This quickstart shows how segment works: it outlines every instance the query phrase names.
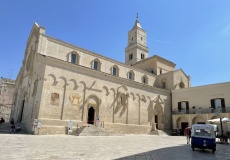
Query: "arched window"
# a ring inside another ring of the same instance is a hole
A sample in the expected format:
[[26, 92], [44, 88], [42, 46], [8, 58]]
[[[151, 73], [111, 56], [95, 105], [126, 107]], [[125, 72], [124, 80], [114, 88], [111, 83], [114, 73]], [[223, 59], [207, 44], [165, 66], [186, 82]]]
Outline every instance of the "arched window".
[[113, 66], [111, 71], [113, 76], [119, 76], [119, 71], [118, 66], [115, 65]]
[[134, 80], [134, 72], [133, 71], [129, 71], [128, 74], [128, 79], [130, 80]]
[[70, 62], [73, 64], [79, 64], [79, 57], [78, 53], [74, 52], [71, 52], [70, 57]]
[[143, 84], [147, 84], [148, 82], [147, 76], [146, 75], [142, 77], [141, 81]]
[[145, 56], [142, 52], [141, 55], [141, 59], [145, 59]]
[[92, 65], [92, 69], [99, 71], [100, 71], [101, 67], [101, 63], [100, 63], [99, 59], [95, 59], [94, 61], [93, 59]]
[[165, 78], [161, 80], [161, 86], [162, 88], [166, 88], [166, 79]]
[[133, 54], [131, 54], [133, 53], [129, 54], [129, 60], [132, 60], [133, 58]]

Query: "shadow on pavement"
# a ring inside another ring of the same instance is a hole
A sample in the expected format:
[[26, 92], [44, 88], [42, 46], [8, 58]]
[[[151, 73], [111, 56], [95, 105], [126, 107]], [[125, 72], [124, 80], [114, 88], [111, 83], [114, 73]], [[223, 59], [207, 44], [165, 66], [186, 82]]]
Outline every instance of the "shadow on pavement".
[[192, 151], [192, 149], [190, 145], [185, 145], [174, 147], [168, 147], [160, 149], [150, 151], [136, 154], [125, 157], [122, 157], [115, 160], [134, 160], [138, 159], [145, 160], [221, 160], [229, 160], [230, 158], [230, 147], [229, 145], [225, 145], [217, 144], [217, 151], [214, 153], [213, 154], [211, 150], [204, 150], [196, 148], [195, 151]]

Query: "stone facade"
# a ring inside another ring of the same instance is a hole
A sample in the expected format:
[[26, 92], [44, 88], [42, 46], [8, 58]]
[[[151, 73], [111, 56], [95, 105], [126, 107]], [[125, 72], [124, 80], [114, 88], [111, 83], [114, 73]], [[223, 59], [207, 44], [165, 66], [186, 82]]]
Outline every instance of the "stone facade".
[[7, 78], [1, 78], [0, 83], [0, 117], [4, 118], [6, 120], [4, 121], [9, 121], [10, 116], [12, 107], [14, 102], [15, 83], [15, 81]]
[[[28, 132], [32, 133], [34, 119], [38, 119], [42, 124], [39, 132], [43, 134], [64, 133], [68, 120], [74, 120], [74, 127], [78, 127], [84, 124], [96, 124], [96, 121], [100, 121], [105, 127], [120, 133], [148, 133], [155, 130], [171, 130], [171, 90], [177, 83], [184, 82], [183, 88], [189, 87], [190, 81], [189, 77], [185, 75], [182, 70], [175, 71], [175, 64], [158, 56], [148, 57], [146, 43], [146, 34], [142, 38], [138, 37], [132, 47], [133, 58], [141, 56], [142, 60], [136, 60], [131, 63], [127, 62], [123, 63], [110, 59], [101, 55], [64, 42], [46, 35], [44, 28], [35, 23], [29, 36], [22, 66], [16, 81], [16, 90], [17, 96], [15, 102], [16, 104], [12, 114], [16, 121], [24, 123]], [[141, 31], [141, 36], [145, 32], [136, 21], [132, 31], [134, 35], [136, 30]], [[148, 58], [153, 63], [144, 64]], [[159, 67], [164, 69], [159, 75], [158, 73]], [[144, 56], [140, 48], [146, 50]], [[164, 86], [162, 86], [162, 78], [164, 78]], [[157, 72], [152, 73], [151, 69]], [[142, 61], [144, 65], [140, 65]]]

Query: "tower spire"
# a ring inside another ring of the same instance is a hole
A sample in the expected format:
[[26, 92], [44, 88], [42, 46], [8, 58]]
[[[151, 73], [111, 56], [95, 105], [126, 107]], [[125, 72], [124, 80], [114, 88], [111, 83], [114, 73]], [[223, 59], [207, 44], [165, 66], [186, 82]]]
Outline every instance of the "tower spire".
[[137, 12], [136, 21], [138, 21], [138, 14]]

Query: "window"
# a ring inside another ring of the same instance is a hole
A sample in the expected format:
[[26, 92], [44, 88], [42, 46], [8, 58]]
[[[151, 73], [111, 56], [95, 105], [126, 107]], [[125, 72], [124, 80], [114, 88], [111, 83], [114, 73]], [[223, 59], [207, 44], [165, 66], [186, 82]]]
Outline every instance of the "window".
[[145, 85], [146, 81], [146, 77], [142, 77], [142, 83], [144, 83]]
[[70, 56], [69, 59], [70, 57], [70, 62], [73, 64], [79, 64], [79, 57], [78, 53], [74, 51], [75, 52], [71, 52]]
[[129, 60], [132, 60], [133, 58], [133, 54], [129, 54]]
[[160, 76], [162, 73], [162, 69], [160, 69]]
[[217, 109], [222, 109], [220, 110], [225, 111], [225, 102], [224, 98], [218, 98], [214, 99], [211, 99], [211, 107], [216, 110]]
[[118, 67], [117, 66], [113, 66], [112, 69], [112, 75], [114, 76], [118, 76]]
[[162, 88], [166, 88], [166, 79], [164, 77], [161, 81], [161, 86]]
[[142, 60], [143, 58], [144, 60], [145, 56], [142, 52], [141, 57]]
[[72, 52], [71, 57], [71, 62], [72, 64], [76, 64], [76, 56], [77, 58], [76, 54], [73, 54]]
[[133, 71], [130, 71], [128, 74], [128, 79], [130, 80], [134, 80], [134, 75]]
[[99, 65], [98, 61], [94, 61], [93, 64], [93, 69], [95, 70], [99, 70]]
[[187, 114], [189, 111], [189, 102], [187, 101], [180, 101], [182, 102], [178, 102], [178, 110], [181, 111], [186, 111]]
[[141, 39], [142, 41], [142, 36]]
[[147, 76], [145, 76], [147, 75], [143, 76], [141, 81], [143, 82], [141, 83], [147, 84], [148, 83], [147, 80]]

